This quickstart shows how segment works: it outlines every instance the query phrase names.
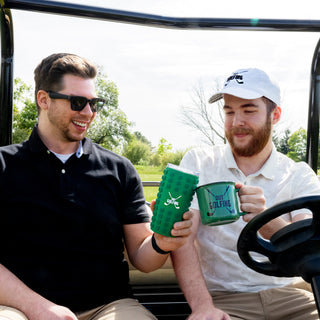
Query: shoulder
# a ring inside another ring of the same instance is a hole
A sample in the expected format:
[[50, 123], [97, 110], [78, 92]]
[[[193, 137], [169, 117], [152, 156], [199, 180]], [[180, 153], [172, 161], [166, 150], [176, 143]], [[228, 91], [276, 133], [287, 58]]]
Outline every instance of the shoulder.
[[216, 145], [218, 146], [204, 147], [199, 147], [188, 150], [184, 156], [183, 159], [195, 159], [202, 160], [202, 161], [208, 158], [213, 159], [221, 156], [224, 155], [226, 149], [226, 145]]
[[299, 170], [303, 171], [314, 172], [312, 169], [306, 162], [302, 161], [297, 162], [293, 160], [287, 156], [277, 151], [276, 153], [277, 159], [277, 163], [280, 167], [283, 166], [289, 167], [291, 169]]
[[226, 145], [215, 145], [217, 146], [205, 147], [199, 147], [193, 148], [187, 151], [185, 155], [185, 156], [204, 157], [213, 157], [216, 155], [222, 154], [224, 153], [226, 149]]
[[89, 157], [90, 161], [94, 162], [96, 165], [118, 173], [125, 171], [125, 172], [129, 173], [133, 173], [137, 172], [130, 160], [125, 157], [120, 155], [105, 148], [96, 143], [91, 142], [91, 152], [89, 153]]
[[0, 147], [0, 171], [1, 173], [9, 167], [14, 168], [19, 165], [27, 162], [29, 157], [28, 152], [27, 152], [25, 147], [25, 143], [20, 143], [22, 144], [13, 144], [5, 146]]
[[128, 159], [114, 152], [107, 149], [96, 143], [92, 143], [92, 153], [97, 156], [100, 156], [107, 159], [111, 159], [118, 162], [125, 162], [129, 161]]
[[226, 149], [226, 145], [220, 145], [216, 146], [206, 147], [199, 148], [201, 147], [191, 149], [185, 154], [180, 164], [181, 167], [185, 167], [187, 168], [200, 170], [200, 168], [208, 166], [211, 166], [218, 161], [223, 158]]
[[21, 150], [25, 149], [26, 143], [26, 141], [18, 144], [12, 144], [0, 147], [0, 156], [13, 156], [18, 154]]
[[277, 176], [280, 180], [280, 178], [291, 180], [296, 189], [300, 186], [305, 189], [309, 189], [310, 185], [314, 185], [320, 192], [320, 183], [319, 179], [317, 175], [309, 165], [305, 161], [296, 162], [285, 155], [279, 152], [277, 154], [277, 162], [274, 167], [277, 168]]
[[89, 154], [92, 158], [97, 159], [99, 159], [103, 161], [112, 161], [116, 163], [131, 163], [128, 159], [116, 153], [109, 150], [94, 142], [89, 138], [84, 138], [86, 139], [82, 140], [83, 144], [83, 150], [84, 154]]

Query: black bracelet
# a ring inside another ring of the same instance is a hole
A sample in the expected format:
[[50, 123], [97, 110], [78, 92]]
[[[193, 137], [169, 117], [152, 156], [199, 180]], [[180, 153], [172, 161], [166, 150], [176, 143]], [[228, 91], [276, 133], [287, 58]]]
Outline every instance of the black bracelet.
[[152, 246], [155, 251], [160, 254], [168, 254], [172, 251], [165, 251], [160, 248], [157, 244], [153, 233], [152, 238]]

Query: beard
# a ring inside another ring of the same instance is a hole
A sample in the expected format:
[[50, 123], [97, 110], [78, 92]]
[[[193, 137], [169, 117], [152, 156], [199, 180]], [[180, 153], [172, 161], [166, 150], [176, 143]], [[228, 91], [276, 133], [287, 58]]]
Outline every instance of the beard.
[[[255, 131], [249, 128], [232, 128], [229, 132], [225, 132], [226, 137], [229, 143], [234, 154], [238, 156], [245, 157], [250, 157], [255, 155], [261, 152], [268, 142], [271, 134], [271, 120], [269, 115], [267, 117], [265, 124], [257, 130]], [[234, 135], [237, 134], [247, 134], [251, 135], [251, 139], [246, 146], [237, 146], [234, 140]]]

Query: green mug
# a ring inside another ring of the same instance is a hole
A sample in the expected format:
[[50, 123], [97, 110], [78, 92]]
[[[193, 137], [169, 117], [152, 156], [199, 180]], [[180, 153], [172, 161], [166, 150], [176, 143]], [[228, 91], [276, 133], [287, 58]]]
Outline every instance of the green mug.
[[234, 222], [242, 216], [246, 214], [246, 212], [241, 212], [239, 208], [238, 193], [239, 189], [235, 187], [235, 183], [230, 181], [223, 181], [199, 186], [196, 190], [200, 212], [201, 220], [202, 224], [210, 226], [222, 225]]

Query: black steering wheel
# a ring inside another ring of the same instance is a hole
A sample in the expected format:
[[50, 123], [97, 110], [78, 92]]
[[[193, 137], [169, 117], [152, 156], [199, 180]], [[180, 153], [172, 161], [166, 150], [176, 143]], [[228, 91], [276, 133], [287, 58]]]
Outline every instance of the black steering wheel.
[[[282, 277], [287, 277], [300, 276], [309, 283], [314, 275], [320, 275], [320, 196], [307, 196], [281, 203], [266, 210], [251, 220], [242, 231], [238, 240], [237, 249], [241, 260], [249, 267], [258, 272], [268, 275]], [[258, 230], [273, 219], [285, 213], [302, 208], [309, 208], [312, 212], [314, 218], [295, 222], [277, 231], [268, 241], [259, 236]], [[259, 253], [267, 258], [260, 261], [252, 257], [252, 253]]]
[[[288, 277], [301, 276], [305, 281], [311, 282], [313, 291], [317, 304], [319, 315], [320, 297], [320, 196], [307, 196], [281, 203], [266, 210], [251, 220], [242, 231], [238, 239], [237, 248], [240, 259], [249, 267], [256, 271], [267, 275], [281, 277]], [[276, 232], [269, 241], [264, 239], [259, 235], [258, 230], [267, 223], [283, 214], [302, 208], [307, 208], [311, 210], [313, 215], [312, 219], [308, 219], [292, 223]], [[264, 257], [259, 256], [253, 257], [254, 253], [262, 254]]]

